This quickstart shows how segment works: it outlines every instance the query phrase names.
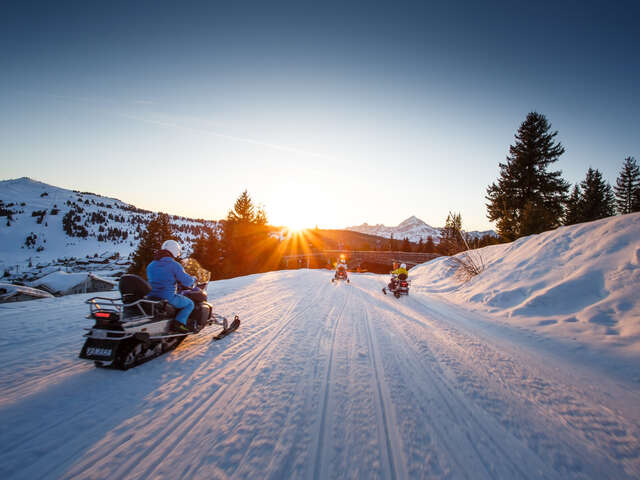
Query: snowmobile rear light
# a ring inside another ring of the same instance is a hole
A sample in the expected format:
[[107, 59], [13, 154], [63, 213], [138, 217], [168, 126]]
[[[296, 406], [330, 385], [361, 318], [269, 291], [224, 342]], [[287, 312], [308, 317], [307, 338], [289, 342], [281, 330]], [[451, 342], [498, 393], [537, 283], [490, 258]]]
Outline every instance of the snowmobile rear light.
[[118, 316], [116, 312], [100, 311], [95, 311], [92, 316], [98, 320], [105, 320], [109, 321], [114, 320], [118, 318]]

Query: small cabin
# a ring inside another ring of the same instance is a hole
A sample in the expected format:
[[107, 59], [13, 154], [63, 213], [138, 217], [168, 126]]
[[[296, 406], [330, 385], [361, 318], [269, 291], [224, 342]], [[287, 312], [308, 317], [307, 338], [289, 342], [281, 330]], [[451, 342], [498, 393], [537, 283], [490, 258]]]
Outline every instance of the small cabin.
[[86, 272], [79, 272], [69, 273], [62, 271], [57, 271], [31, 282], [31, 286], [44, 290], [56, 296], [60, 296], [73, 294], [99, 292], [113, 290], [117, 285], [117, 281], [105, 278]]
[[24, 301], [45, 298], [53, 298], [52, 294], [42, 290], [24, 286], [0, 282], [0, 303], [11, 302]]

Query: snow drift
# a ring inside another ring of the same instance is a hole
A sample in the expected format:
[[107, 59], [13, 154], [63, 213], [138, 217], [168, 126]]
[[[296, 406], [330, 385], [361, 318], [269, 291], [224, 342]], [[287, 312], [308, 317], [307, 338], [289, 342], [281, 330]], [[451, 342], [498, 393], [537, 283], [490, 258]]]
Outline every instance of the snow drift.
[[412, 269], [413, 288], [422, 293], [440, 293], [452, 302], [469, 304], [478, 309], [508, 318], [508, 322], [549, 335], [614, 349], [619, 353], [640, 354], [640, 212], [562, 228], [536, 235], [528, 236], [511, 243], [486, 247], [478, 251], [486, 264], [485, 271], [463, 285], [453, 276], [447, 256]]

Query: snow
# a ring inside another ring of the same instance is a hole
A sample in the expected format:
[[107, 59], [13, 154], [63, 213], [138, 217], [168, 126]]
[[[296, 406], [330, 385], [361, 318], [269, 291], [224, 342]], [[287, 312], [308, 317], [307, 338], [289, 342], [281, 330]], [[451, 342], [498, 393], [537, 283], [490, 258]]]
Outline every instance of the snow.
[[512, 243], [486, 247], [478, 251], [486, 264], [486, 270], [466, 284], [461, 284], [450, 271], [446, 256], [412, 270], [413, 287], [419, 292], [444, 296], [450, 301], [491, 314], [497, 318], [506, 317], [508, 323], [544, 335], [562, 339], [580, 346], [586, 344], [617, 354], [640, 354], [640, 299], [636, 292], [640, 291], [640, 212], [557, 229], [553, 231], [522, 238]]
[[[260, 274], [209, 283], [208, 294], [217, 312], [228, 316], [238, 312], [243, 322], [239, 330], [219, 342], [211, 341], [215, 326], [185, 341], [178, 349], [126, 372], [97, 369], [76, 357], [82, 345], [88, 294], [0, 305], [0, 477], [11, 479], [53, 478], [204, 479], [360, 478], [537, 479], [640, 478], [640, 360], [634, 335], [638, 322], [639, 214], [561, 229], [483, 250], [489, 268], [480, 276], [462, 287], [446, 270], [442, 259], [411, 269], [412, 287], [410, 296], [399, 299], [381, 294], [388, 276], [352, 273], [350, 284], [330, 282], [333, 272], [301, 269]], [[567, 329], [577, 329], [575, 344], [581, 348], [567, 348]], [[610, 308], [607, 325], [589, 319]], [[576, 318], [576, 322], [538, 323], [555, 318]]]

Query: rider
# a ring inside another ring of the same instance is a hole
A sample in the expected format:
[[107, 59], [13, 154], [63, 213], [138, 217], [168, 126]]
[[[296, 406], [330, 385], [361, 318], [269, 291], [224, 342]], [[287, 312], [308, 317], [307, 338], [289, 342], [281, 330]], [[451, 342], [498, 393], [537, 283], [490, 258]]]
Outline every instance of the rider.
[[[399, 268], [394, 269], [391, 273], [393, 275], [389, 284], [389, 288], [393, 290], [398, 279], [399, 280], [406, 280], [408, 277], [408, 272], [406, 268], [406, 264], [402, 263]], [[395, 266], [398, 264], [394, 264], [394, 268]]]
[[344, 255], [341, 255], [336, 265], [336, 269], [335, 276], [334, 278], [338, 279], [340, 275], [343, 275], [346, 279], [347, 269], [348, 269]]
[[187, 319], [194, 308], [194, 304], [192, 300], [182, 295], [176, 294], [176, 285], [178, 282], [186, 287], [191, 287], [195, 285], [196, 279], [185, 272], [181, 264], [176, 260], [180, 258], [181, 250], [180, 245], [174, 240], [166, 240], [162, 245], [160, 250], [156, 252], [154, 260], [146, 268], [148, 280], [152, 287], [149, 297], [161, 298], [167, 300], [169, 304], [179, 310], [175, 319], [174, 327], [180, 332], [189, 332], [192, 330], [187, 327]]

